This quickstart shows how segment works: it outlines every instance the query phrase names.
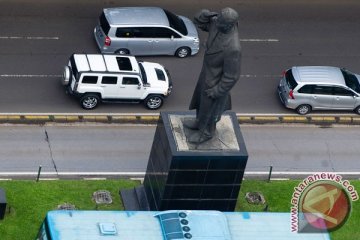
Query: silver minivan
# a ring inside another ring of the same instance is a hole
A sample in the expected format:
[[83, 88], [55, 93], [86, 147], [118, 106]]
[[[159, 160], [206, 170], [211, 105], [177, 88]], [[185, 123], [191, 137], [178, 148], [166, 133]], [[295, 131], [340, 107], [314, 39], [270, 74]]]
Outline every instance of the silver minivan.
[[360, 75], [355, 74], [345, 69], [341, 69], [337, 67], [319, 66], [295, 66], [285, 71], [278, 87], [278, 93], [281, 101], [287, 108], [294, 109], [300, 114], [304, 115], [308, 113], [312, 110], [353, 110], [358, 114], [360, 114]]
[[102, 53], [113, 53], [137, 55], [173, 55], [182, 58], [198, 53], [199, 49], [199, 40], [198, 33], [194, 24], [186, 17], [176, 15], [164, 9], [157, 7], [123, 7], [119, 8], [107, 8], [103, 10], [99, 18], [98, 24], [94, 30], [94, 34], [98, 47]]

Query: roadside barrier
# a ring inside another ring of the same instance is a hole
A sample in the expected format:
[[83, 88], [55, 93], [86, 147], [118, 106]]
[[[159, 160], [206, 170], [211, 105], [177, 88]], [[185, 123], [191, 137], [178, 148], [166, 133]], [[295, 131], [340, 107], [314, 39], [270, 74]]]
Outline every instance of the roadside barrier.
[[[57, 123], [105, 123], [152, 124], [156, 124], [159, 119], [159, 114], [0, 114], [0, 124], [4, 123], [17, 124], [34, 124]], [[345, 116], [315, 115], [304, 116], [294, 115], [263, 115], [255, 114], [253, 115], [249, 114], [245, 115], [237, 114], [237, 116], [239, 123], [256, 124], [273, 124], [292, 123], [315, 124], [329, 125], [333, 124], [337, 124], [360, 125], [360, 116], [355, 115], [353, 116], [343, 115]]]

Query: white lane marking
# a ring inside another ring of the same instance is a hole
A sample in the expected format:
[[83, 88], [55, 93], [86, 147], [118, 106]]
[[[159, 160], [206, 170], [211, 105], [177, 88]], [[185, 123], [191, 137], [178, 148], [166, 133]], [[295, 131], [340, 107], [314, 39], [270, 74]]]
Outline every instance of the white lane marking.
[[[55, 78], [60, 77], [63, 75], [41, 74], [0, 74], [0, 77], [7, 78], [45, 78]], [[243, 78], [255, 78], [262, 77], [266, 78], [281, 77], [281, 75], [265, 75], [247, 74], [243, 74], [239, 76]]]
[[269, 78], [276, 77], [277, 77], [277, 78], [282, 76], [280, 75], [264, 75], [248, 74], [244, 74], [240, 75], [240, 77], [247, 78], [253, 78], [262, 77]]
[[[61, 38], [54, 36], [56, 37], [49, 37], [33, 36], [35, 37], [27, 36], [0, 36], [0, 39], [11, 40], [58, 40]], [[278, 39], [240, 39], [240, 41], [245, 42], [280, 42], [280, 40]]]
[[1, 74], [0, 77], [7, 78], [50, 78], [61, 77], [62, 75], [40, 74], [34, 74], [36, 75], [28, 74]]
[[245, 42], [280, 42], [280, 40], [278, 39], [240, 39], [240, 41]]
[[0, 36], [0, 39], [11, 40], [58, 40], [61, 38], [57, 37], [44, 37], [36, 36], [38, 37], [24, 36]]

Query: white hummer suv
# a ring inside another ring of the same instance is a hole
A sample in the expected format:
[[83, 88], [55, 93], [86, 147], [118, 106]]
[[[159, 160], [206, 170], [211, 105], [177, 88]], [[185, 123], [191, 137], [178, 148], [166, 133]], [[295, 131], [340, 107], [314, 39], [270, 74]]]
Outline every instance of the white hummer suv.
[[94, 109], [101, 102], [143, 102], [148, 109], [154, 110], [159, 108], [163, 105], [164, 98], [171, 94], [172, 86], [170, 77], [167, 71], [162, 65], [155, 63], [137, 61], [134, 56], [110, 54], [73, 54], [70, 58], [67, 66], [64, 67], [62, 82], [66, 87], [68, 93], [75, 96], [80, 99], [81, 106], [85, 109]]

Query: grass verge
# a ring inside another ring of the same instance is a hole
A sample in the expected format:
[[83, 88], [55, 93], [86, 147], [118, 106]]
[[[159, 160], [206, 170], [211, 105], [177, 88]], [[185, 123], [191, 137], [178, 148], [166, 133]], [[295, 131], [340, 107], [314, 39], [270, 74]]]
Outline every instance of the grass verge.
[[[8, 203], [8, 209], [4, 220], [0, 220], [0, 240], [33, 240], [47, 211], [56, 209], [59, 204], [68, 203], [74, 204], [78, 209], [83, 210], [122, 210], [123, 208], [118, 192], [120, 188], [132, 188], [140, 183], [136, 181], [123, 180], [83, 181], [60, 180], [56, 181], [6, 181], [0, 182], [0, 188], [5, 189]], [[267, 210], [271, 212], [290, 212], [290, 202], [294, 189], [300, 182], [300, 180], [276, 181], [267, 182], [258, 180], [244, 180], [236, 209], [238, 211], [264, 211], [264, 205], [252, 205], [246, 202], [245, 197], [246, 192], [250, 192], [259, 191], [264, 195], [268, 206]], [[331, 239], [336, 240], [360, 239], [360, 231], [358, 227], [360, 220], [360, 201], [352, 202], [352, 211], [350, 217], [343, 227], [338, 230], [331, 233]], [[91, 197], [93, 192], [98, 190], [107, 190], [111, 192], [113, 199], [113, 203], [109, 205], [101, 205], [97, 207]], [[351, 181], [351, 183], [360, 193], [360, 181]], [[289, 229], [290, 227], [290, 218], [289, 220]]]
[[84, 210], [96, 210], [96, 205], [92, 198], [93, 191], [104, 190], [110, 191], [113, 199], [113, 203], [109, 205], [99, 205], [97, 209], [106, 210], [121, 210], [123, 207], [118, 194], [120, 188], [131, 188], [140, 183], [134, 181], [122, 180], [86, 181], [57, 180], [59, 181], [42, 181], [38, 182], [32, 181], [12, 181], [0, 182], [0, 187], [5, 189], [8, 204], [10, 207], [10, 214], [8, 211], [4, 220], [0, 220], [0, 240], [33, 240], [48, 210], [55, 210], [59, 204], [70, 203], [76, 206], [77, 209]]

